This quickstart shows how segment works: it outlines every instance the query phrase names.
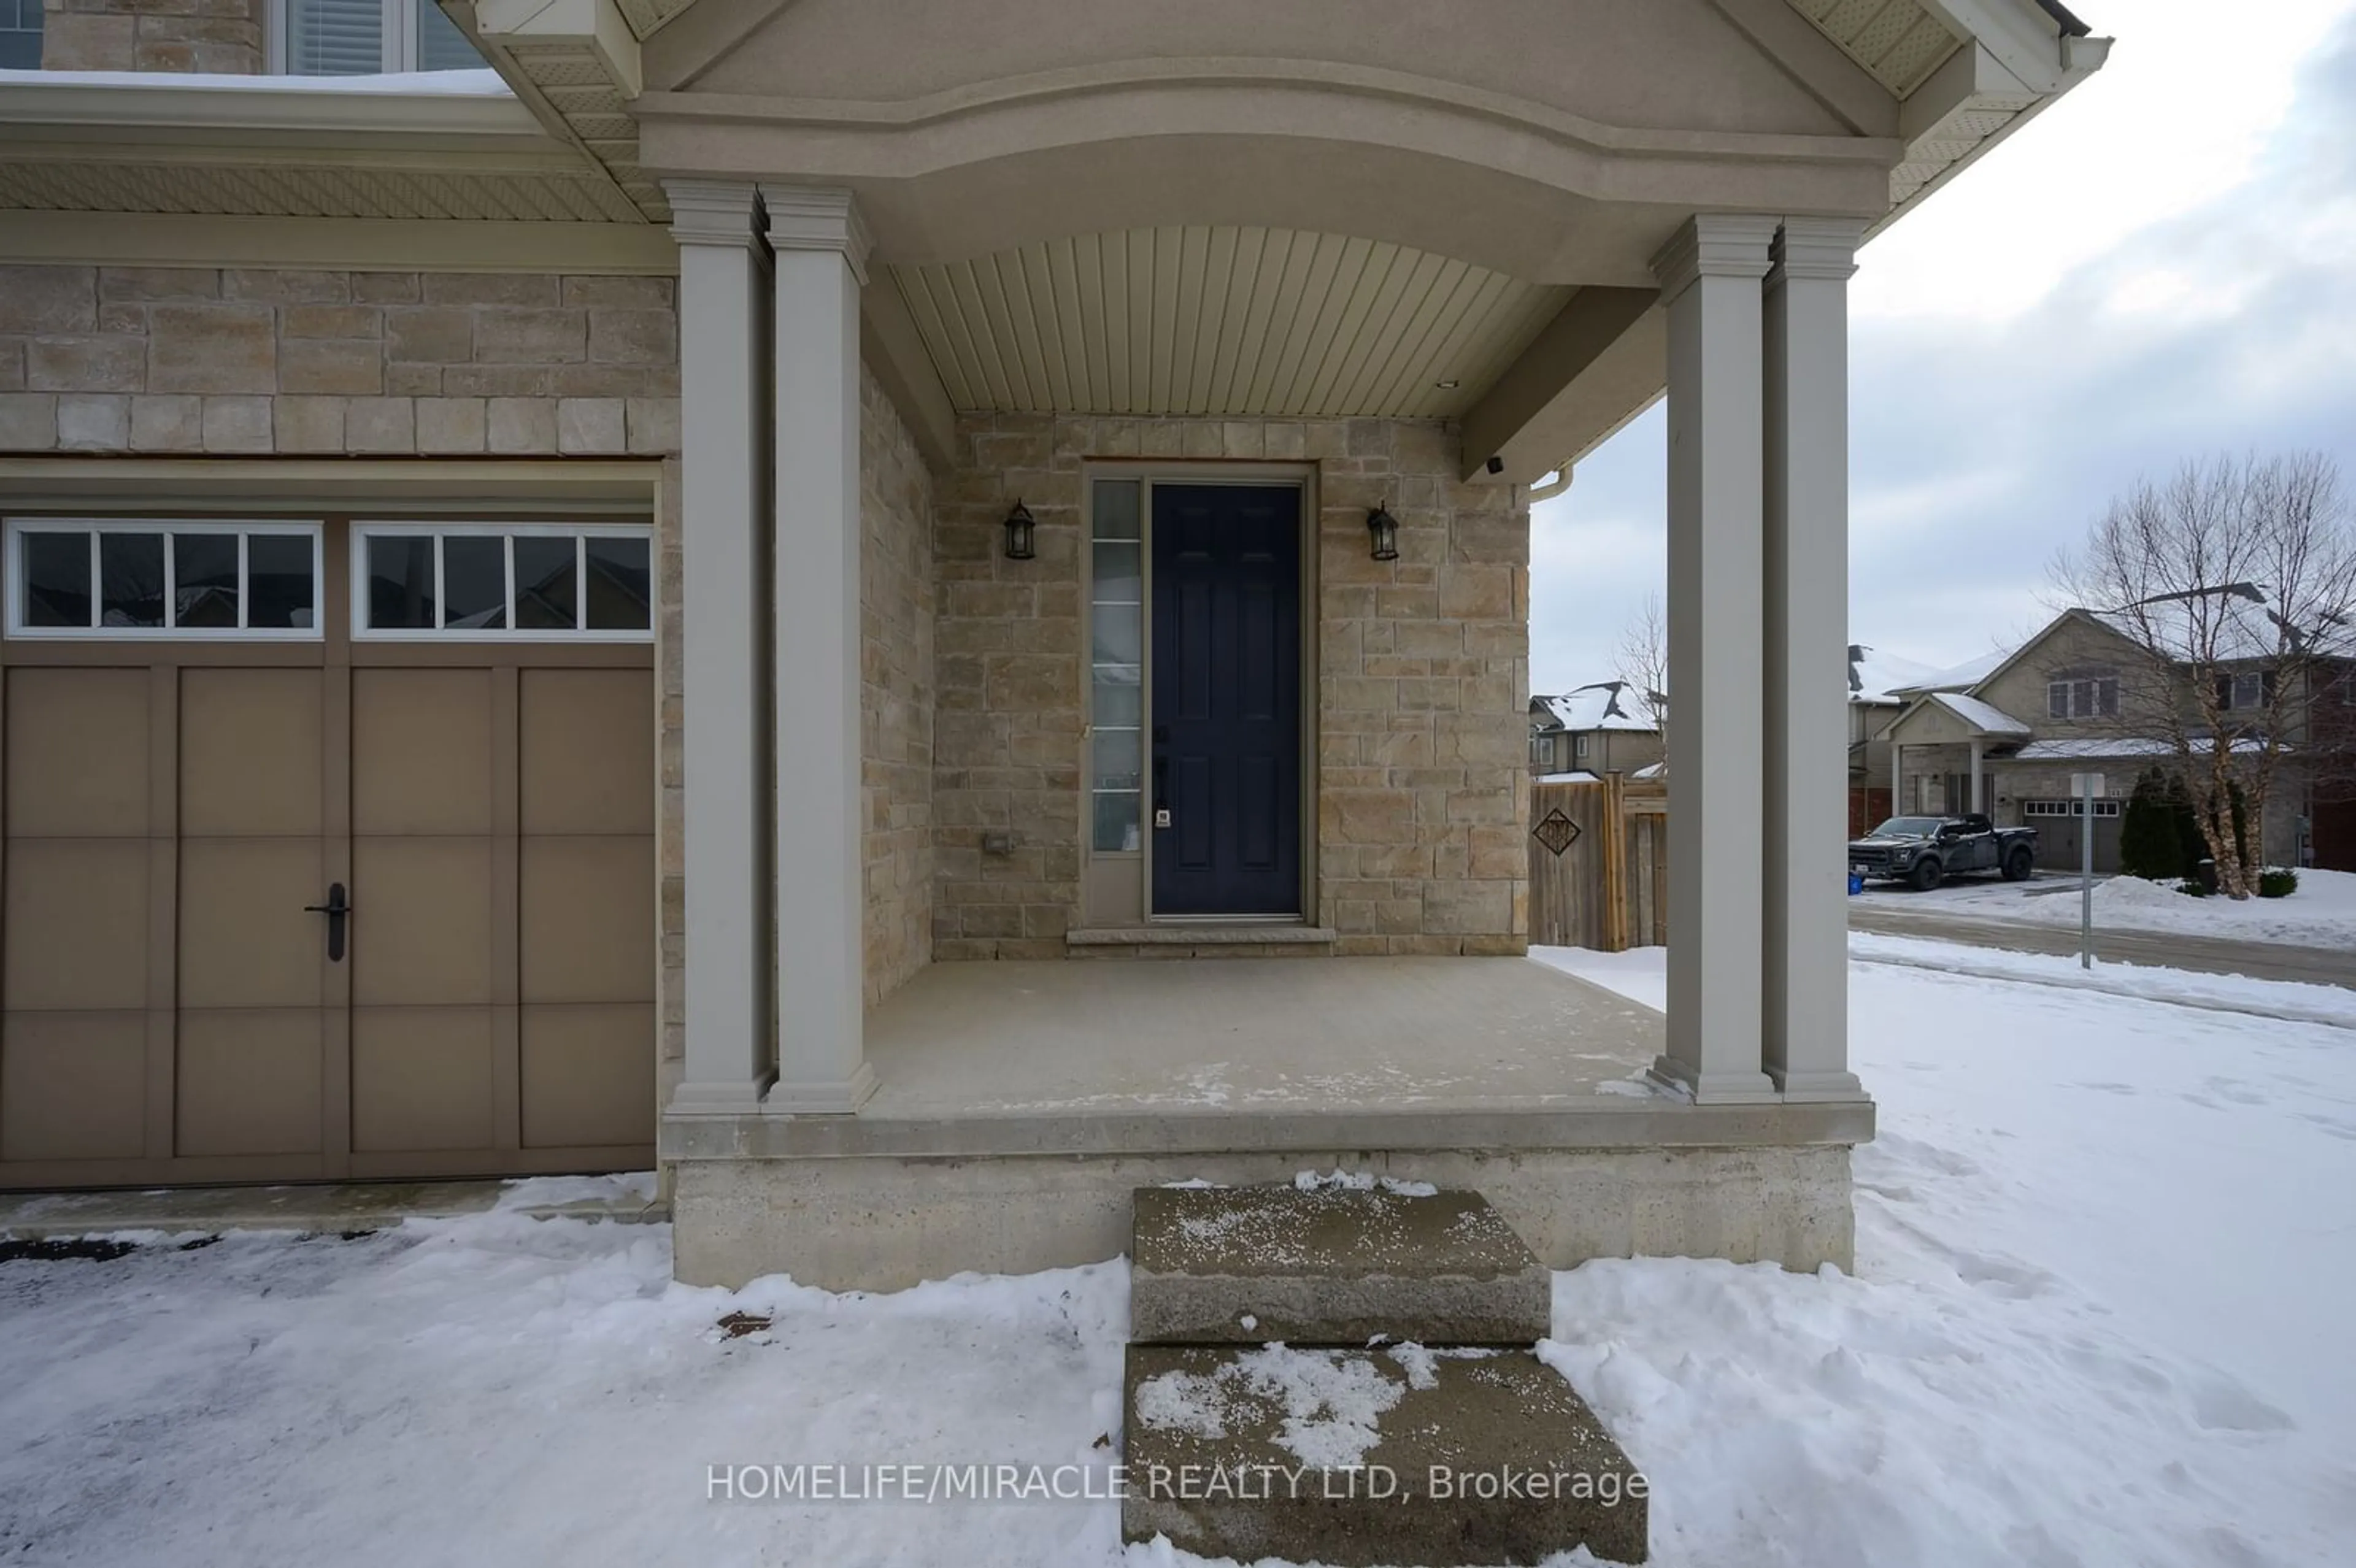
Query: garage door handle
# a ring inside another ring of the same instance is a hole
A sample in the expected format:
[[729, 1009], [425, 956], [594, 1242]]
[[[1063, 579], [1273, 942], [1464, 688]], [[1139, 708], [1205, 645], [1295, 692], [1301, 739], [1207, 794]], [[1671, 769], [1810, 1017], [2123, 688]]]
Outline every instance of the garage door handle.
[[306, 912], [321, 912], [327, 915], [327, 956], [330, 962], [340, 962], [346, 954], [346, 921], [352, 909], [347, 901], [345, 884], [332, 883], [326, 903], [305, 906]]

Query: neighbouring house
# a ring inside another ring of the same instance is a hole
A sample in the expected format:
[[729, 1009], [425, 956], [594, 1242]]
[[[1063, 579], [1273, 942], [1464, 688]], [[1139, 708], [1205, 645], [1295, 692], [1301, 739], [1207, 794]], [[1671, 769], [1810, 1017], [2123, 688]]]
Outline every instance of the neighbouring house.
[[1885, 732], [1906, 705], [1896, 690], [1936, 678], [1940, 671], [1860, 644], [1848, 646], [1848, 830], [1851, 837], [1858, 837], [1892, 814], [1891, 752]]
[[[80, 0], [41, 14], [45, 70], [0, 77], [0, 512], [7, 523], [0, 653], [0, 1183], [13, 1188], [519, 1174], [661, 1163], [682, 1278], [888, 1287], [962, 1269], [1025, 1270], [1119, 1252], [1130, 1189], [1176, 1179], [1263, 1179], [1342, 1161], [1480, 1187], [1551, 1264], [1642, 1252], [1847, 1264], [1851, 1153], [1874, 1113], [1847, 1063], [1839, 809], [1848, 411], [1846, 290], [1857, 251], [2100, 66], [2107, 46], [2051, 1], [1215, 0], [1177, 6], [1127, 0], [576, 0], [547, 6], [400, 0]], [[1527, 962], [1527, 492], [1666, 392], [1669, 599], [1680, 702], [1665, 1022]]]
[[1598, 776], [1610, 772], [1634, 773], [1662, 762], [1664, 739], [1651, 710], [1624, 681], [1613, 680], [1583, 686], [1558, 696], [1533, 696], [1530, 700], [1530, 772], [1538, 778], [1567, 774]]
[[[2103, 788], [2092, 805], [2094, 866], [2098, 871], [2116, 871], [2125, 802], [2144, 773], [2174, 763], [2178, 750], [2166, 718], [2169, 705], [2182, 709], [2189, 673], [2180, 667], [2158, 671], [2145, 646], [2104, 613], [2071, 608], [2016, 648], [1892, 689], [1906, 706], [1881, 731], [1901, 780], [1899, 813], [1985, 812], [2001, 826], [2036, 826], [2040, 866], [2073, 871], [2082, 865], [2085, 805], [2072, 794], [2074, 775], [2100, 774]], [[2311, 705], [2297, 704], [2313, 730], [2284, 738], [2288, 749], [2258, 832], [2260, 851], [2269, 864], [2356, 867], [2335, 837], [2346, 794], [2338, 782], [2348, 747], [2331, 732], [2355, 685], [2342, 676]], [[2275, 677], [2254, 644], [2250, 656], [2227, 660], [2214, 670], [2224, 710], [2260, 708]], [[2259, 741], [2244, 737], [2233, 743], [2253, 751]]]

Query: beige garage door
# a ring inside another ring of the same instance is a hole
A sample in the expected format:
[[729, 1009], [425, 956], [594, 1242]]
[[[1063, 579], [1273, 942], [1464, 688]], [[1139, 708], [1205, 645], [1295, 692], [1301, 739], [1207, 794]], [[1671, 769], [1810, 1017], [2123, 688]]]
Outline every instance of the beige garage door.
[[14, 1187], [522, 1173], [641, 1167], [652, 1160], [656, 1020], [653, 705], [644, 533], [546, 524], [412, 527], [10, 518], [7, 635], [0, 654], [0, 1185]]

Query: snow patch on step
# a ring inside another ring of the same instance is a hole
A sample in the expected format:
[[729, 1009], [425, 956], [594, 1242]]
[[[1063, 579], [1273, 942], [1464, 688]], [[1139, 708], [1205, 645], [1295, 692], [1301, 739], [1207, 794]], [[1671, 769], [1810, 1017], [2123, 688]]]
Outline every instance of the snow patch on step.
[[1435, 1184], [1377, 1175], [1370, 1172], [1347, 1172], [1338, 1168], [1322, 1175], [1312, 1169], [1297, 1172], [1292, 1180], [1297, 1190], [1343, 1189], [1366, 1191], [1377, 1189], [1400, 1197], [1425, 1198], [1436, 1196], [1439, 1190]]
[[1274, 1441], [1306, 1466], [1337, 1470], [1359, 1465], [1380, 1439], [1380, 1419], [1409, 1391], [1436, 1387], [1438, 1362], [1444, 1359], [1482, 1360], [1503, 1352], [1489, 1348], [1429, 1347], [1407, 1342], [1387, 1351], [1407, 1375], [1404, 1384], [1384, 1375], [1375, 1359], [1360, 1351], [1297, 1349], [1279, 1343], [1242, 1351], [1210, 1374], [1171, 1371], [1144, 1381], [1137, 1386], [1134, 1414], [1141, 1425], [1215, 1440], [1227, 1437], [1239, 1405], [1248, 1401], [1281, 1401], [1285, 1417]]

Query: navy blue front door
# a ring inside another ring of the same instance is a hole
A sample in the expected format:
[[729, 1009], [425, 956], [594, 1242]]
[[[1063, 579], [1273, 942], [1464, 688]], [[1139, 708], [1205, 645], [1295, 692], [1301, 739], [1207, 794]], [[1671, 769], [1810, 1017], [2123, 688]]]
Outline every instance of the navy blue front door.
[[1157, 484], [1152, 490], [1152, 911], [1156, 915], [1301, 913], [1301, 828], [1300, 491], [1292, 486]]

